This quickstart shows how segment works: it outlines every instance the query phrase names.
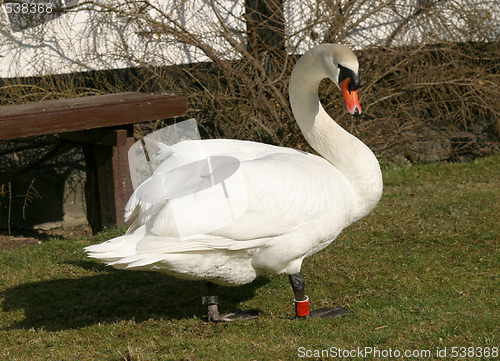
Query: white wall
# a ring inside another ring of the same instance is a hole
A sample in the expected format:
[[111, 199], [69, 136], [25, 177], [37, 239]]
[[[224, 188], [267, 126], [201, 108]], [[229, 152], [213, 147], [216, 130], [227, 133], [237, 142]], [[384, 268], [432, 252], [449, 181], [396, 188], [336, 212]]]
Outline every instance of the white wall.
[[[173, 36], [148, 33], [152, 27], [144, 27], [144, 22], [127, 21], [127, 16], [106, 15], [92, 10], [82, 10], [65, 14], [40, 26], [13, 32], [4, 6], [0, 5], [0, 77], [30, 76], [100, 69], [121, 68], [143, 64], [165, 65], [205, 61], [210, 60], [201, 49], [178, 42]], [[230, 31], [233, 38], [244, 44], [243, 0], [157, 0], [151, 0], [158, 10], [151, 10], [145, 15], [171, 26], [165, 19], [167, 15], [176, 24], [175, 29], [186, 29], [200, 42], [214, 49], [218, 55], [233, 58], [239, 55], [229, 42], [218, 35], [223, 27]], [[500, 37], [500, 10], [496, 1], [460, 0], [452, 3], [463, 3], [463, 9], [455, 10], [447, 6], [450, 2], [438, 5], [436, 15], [428, 21], [411, 22], [396, 38], [393, 44], [417, 42], [424, 38], [434, 37], [436, 41], [444, 40], [461, 41]], [[392, 6], [376, 7], [384, 1], [366, 0], [357, 0], [345, 26], [342, 41], [356, 49], [371, 45], [385, 45], [390, 34], [416, 10], [421, 0], [405, 1], [392, 1]], [[323, 39], [332, 28], [332, 19], [339, 15], [333, 10], [324, 8], [321, 0], [288, 0], [285, 5], [287, 31], [291, 35], [288, 45], [291, 51], [302, 52]], [[483, 17], [482, 34], [475, 34], [471, 20]], [[118, 3], [125, 12], [124, 1], [102, 0], [103, 5]], [[449, 31], [450, 26], [465, 29], [465, 33]], [[212, 8], [217, 9], [224, 25], [220, 24]], [[79, 0], [69, 0], [65, 3], [75, 5]], [[490, 33], [484, 35], [484, 28]]]
[[[104, 16], [92, 10], [82, 10], [75, 12], [70, 12], [39, 26], [15, 32], [12, 31], [4, 6], [0, 5], [0, 77], [30, 76], [57, 73], [65, 73], [97, 69], [120, 68], [137, 65], [143, 62], [160, 64], [165, 63], [189, 63], [209, 60], [199, 49], [190, 48], [171, 39], [167, 45], [163, 39], [161, 44], [137, 34], [137, 27], [129, 24], [124, 24], [123, 19], [117, 20], [111, 16]], [[208, 1], [198, 0], [189, 0], [176, 6], [171, 13], [180, 24], [199, 33], [205, 33], [206, 41], [222, 43], [218, 48], [227, 51], [227, 45], [217, 38], [209, 39], [214, 32], [211, 25], [216, 21]], [[230, 0], [223, 4], [225, 8], [237, 14], [241, 14], [241, 6]], [[225, 19], [232, 26], [243, 29], [243, 23], [226, 12]], [[168, 9], [174, 1], [166, 1], [158, 0], [157, 4]], [[135, 59], [128, 58], [125, 53], [132, 53]], [[187, 9], [198, 9], [195, 13]]]

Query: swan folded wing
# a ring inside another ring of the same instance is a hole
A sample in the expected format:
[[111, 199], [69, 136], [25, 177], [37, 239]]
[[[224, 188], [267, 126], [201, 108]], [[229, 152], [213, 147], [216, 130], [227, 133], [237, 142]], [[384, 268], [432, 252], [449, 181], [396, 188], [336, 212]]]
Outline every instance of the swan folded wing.
[[137, 217], [136, 225], [144, 224], [160, 210], [166, 199], [172, 198], [177, 194], [185, 194], [191, 192], [190, 186], [196, 187], [199, 182], [207, 181], [206, 172], [204, 168], [190, 166], [185, 174], [177, 169], [189, 164], [204, 166], [198, 161], [206, 159], [210, 156], [228, 156], [243, 162], [261, 159], [278, 151], [299, 154], [304, 153], [295, 149], [281, 148], [266, 144], [247, 141], [219, 139], [217, 140], [201, 140], [183, 141], [171, 146], [162, 145], [158, 144], [160, 151], [159, 155], [165, 159], [152, 176], [140, 185], [132, 195], [125, 208], [125, 222]]
[[[275, 237], [291, 233], [309, 219], [328, 216], [327, 211], [332, 208], [332, 202], [346, 205], [344, 184], [336, 169], [330, 166], [325, 160], [315, 156], [296, 151], [292, 152], [262, 154], [259, 158], [242, 161], [239, 171], [222, 183], [209, 189], [200, 186], [208, 178], [202, 174], [185, 174], [186, 180], [169, 179], [171, 173], [157, 173], [141, 185], [135, 193], [136, 198], [128, 203], [136, 204], [137, 221], [132, 231], [143, 224], [147, 224], [147, 235], [138, 242], [136, 252], [141, 253], [168, 253], [199, 252], [217, 250], [246, 250], [264, 247]], [[176, 198], [169, 198], [170, 190], [183, 185], [189, 182], [187, 196]], [[337, 216], [343, 218], [342, 211]], [[199, 193], [195, 190], [204, 188]], [[176, 182], [174, 186], [169, 181]]]
[[346, 181], [335, 168], [331, 167], [326, 160], [313, 155], [296, 152], [297, 153], [274, 153], [251, 161], [241, 162], [245, 177], [248, 203], [246, 211], [243, 215], [225, 226], [215, 230], [209, 234], [236, 240], [257, 239], [278, 236], [291, 233], [315, 219], [325, 218], [332, 222], [342, 222], [350, 205], [347, 198], [349, 191]]

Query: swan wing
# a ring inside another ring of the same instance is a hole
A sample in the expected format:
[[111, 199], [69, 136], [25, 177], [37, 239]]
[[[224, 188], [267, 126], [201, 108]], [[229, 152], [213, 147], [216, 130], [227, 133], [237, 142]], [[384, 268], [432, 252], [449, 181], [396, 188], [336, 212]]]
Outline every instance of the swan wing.
[[[156, 156], [164, 160], [154, 173], [134, 191], [125, 208], [125, 222], [137, 217], [132, 230], [147, 222], [163, 208], [166, 200], [174, 198], [178, 195], [194, 193], [198, 190], [207, 186], [208, 177], [207, 164], [208, 157], [228, 157], [239, 162], [259, 159], [277, 152], [304, 153], [293, 149], [246, 141], [230, 140], [194, 140], [180, 142], [172, 146], [168, 146], [159, 143], [160, 153]], [[225, 174], [222, 167], [219, 172], [211, 171], [215, 174]]]
[[[196, 164], [199, 160], [189, 163], [189, 169], [174, 168], [172, 159], [167, 159], [150, 178], [139, 187], [129, 201], [128, 211], [138, 216], [135, 228], [146, 225], [146, 234], [137, 244], [137, 252], [169, 253], [203, 251], [218, 249], [233, 250], [253, 249], [264, 247], [276, 237], [291, 233], [312, 220], [330, 216], [331, 202], [336, 203], [338, 211], [345, 207], [346, 184], [341, 174], [325, 160], [314, 155], [287, 148], [276, 147], [258, 143], [235, 141], [222, 142], [218, 141], [205, 144], [207, 154], [214, 157], [223, 154], [234, 161], [220, 162], [207, 174], [206, 164]], [[181, 150], [176, 153], [175, 164], [185, 164]], [[345, 219], [345, 212], [339, 211], [334, 217]], [[226, 175], [214, 180], [210, 178], [221, 174]], [[187, 142], [183, 145], [189, 149]]]

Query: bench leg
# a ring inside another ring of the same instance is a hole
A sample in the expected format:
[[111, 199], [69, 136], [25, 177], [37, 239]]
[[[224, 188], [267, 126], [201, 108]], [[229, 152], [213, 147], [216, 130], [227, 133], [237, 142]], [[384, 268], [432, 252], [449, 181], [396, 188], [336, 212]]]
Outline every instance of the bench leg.
[[106, 228], [125, 225], [123, 217], [125, 205], [133, 191], [128, 162], [128, 151], [134, 142], [134, 138], [127, 136], [127, 129], [110, 130], [116, 134], [116, 145], [112, 146], [108, 146], [92, 144], [86, 144], [83, 146], [85, 158], [87, 175], [86, 192], [87, 216], [89, 222], [92, 228], [94, 234]]

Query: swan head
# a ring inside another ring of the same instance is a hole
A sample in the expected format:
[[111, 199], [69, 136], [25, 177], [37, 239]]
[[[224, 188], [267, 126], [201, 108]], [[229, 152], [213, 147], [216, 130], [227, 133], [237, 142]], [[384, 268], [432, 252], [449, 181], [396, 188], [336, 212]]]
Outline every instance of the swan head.
[[326, 73], [326, 77], [330, 78], [342, 92], [348, 111], [353, 115], [360, 115], [362, 110], [358, 98], [357, 90], [360, 88], [359, 64], [356, 55], [347, 47], [343, 45], [325, 44], [323, 52], [324, 56], [323, 60]]
[[338, 44], [322, 44], [313, 48], [304, 54], [298, 61], [292, 72], [292, 76], [290, 80], [294, 87], [305, 89], [309, 83], [311, 90], [317, 91], [317, 87], [322, 79], [327, 78], [334, 82], [341, 91], [344, 97], [348, 111], [353, 115], [357, 115], [361, 114], [361, 107], [359, 103], [357, 91], [360, 86], [359, 65], [356, 55], [346, 46]]

